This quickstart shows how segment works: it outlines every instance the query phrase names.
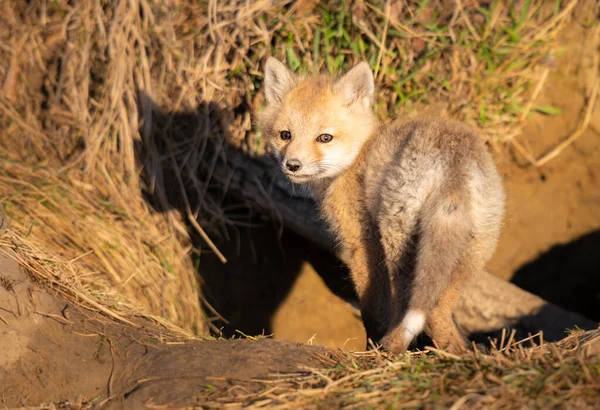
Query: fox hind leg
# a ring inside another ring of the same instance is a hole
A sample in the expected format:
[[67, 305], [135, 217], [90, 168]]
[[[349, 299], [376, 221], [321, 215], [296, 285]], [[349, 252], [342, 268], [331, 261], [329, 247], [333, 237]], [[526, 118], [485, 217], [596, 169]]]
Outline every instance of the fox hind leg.
[[[389, 280], [389, 297], [387, 308], [388, 316], [385, 336], [378, 341], [385, 347], [394, 351], [403, 351], [403, 347], [390, 344], [389, 331], [404, 318], [409, 294], [406, 289], [411, 280], [411, 274], [415, 251], [415, 232], [417, 224], [417, 207], [398, 200], [395, 204], [396, 209], [384, 209], [379, 219], [380, 229], [379, 233], [385, 266], [385, 272]], [[406, 319], [409, 323], [405, 327], [408, 332], [417, 331], [419, 333], [425, 322], [425, 318], [417, 312]], [[400, 338], [393, 338], [397, 342]]]
[[[416, 250], [414, 274], [408, 304], [401, 320], [397, 317], [382, 342], [385, 347], [396, 353], [403, 353], [415, 337], [424, 330], [427, 324], [433, 336], [442, 344], [448, 343], [454, 347], [460, 346], [462, 339], [452, 319], [451, 311], [460, 293], [459, 278], [453, 274], [459, 271], [459, 263], [468, 249], [472, 227], [472, 222], [467, 195], [445, 195], [439, 193], [424, 204], [420, 220], [420, 234]], [[454, 338], [457, 343], [451, 343]]]
[[472, 274], [482, 271], [495, 249], [499, 230], [500, 214], [495, 213], [485, 219], [493, 221], [485, 227], [477, 226], [471, 232], [468, 247], [453, 271], [450, 285], [441, 294], [438, 303], [429, 316], [425, 330], [438, 346], [454, 352], [460, 352], [466, 344], [464, 338], [458, 329], [453, 319], [453, 312], [466, 282]]
[[450, 286], [441, 293], [438, 303], [428, 316], [425, 331], [437, 346], [453, 353], [461, 353], [466, 347], [466, 339], [456, 325], [453, 316], [453, 312], [460, 295], [465, 282], [472, 271], [461, 261], [457, 265], [453, 273]]

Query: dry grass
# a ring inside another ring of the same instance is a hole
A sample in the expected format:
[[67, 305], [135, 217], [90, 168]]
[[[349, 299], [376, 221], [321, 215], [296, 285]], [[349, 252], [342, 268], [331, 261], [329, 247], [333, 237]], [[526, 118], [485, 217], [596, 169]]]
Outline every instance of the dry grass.
[[0, 156], [0, 192], [7, 193], [3, 200], [7, 214], [14, 218], [11, 223], [17, 231], [31, 239], [48, 251], [58, 252], [77, 266], [77, 272], [86, 277], [88, 282], [104, 283], [103, 290], [112, 289], [120, 294], [122, 298], [153, 314], [158, 315], [193, 333], [203, 333], [205, 326], [200, 307], [200, 298], [194, 271], [184, 246], [178, 241], [161, 215], [151, 212], [140, 199], [137, 203], [115, 202], [120, 199], [102, 191], [103, 186], [80, 182], [76, 172], [57, 172], [50, 167], [44, 166], [31, 167]]
[[260, 137], [251, 132], [251, 112], [262, 105], [260, 64], [265, 55], [273, 53], [299, 70], [341, 70], [364, 58], [374, 67], [381, 90], [378, 111], [384, 116], [411, 111], [432, 103], [442, 103], [453, 116], [478, 124], [491, 139], [507, 138], [533, 110], [552, 113], [552, 107], [536, 107], [529, 86], [543, 87], [539, 69], [552, 61], [553, 40], [568, 20], [577, 0], [556, 8], [543, 1], [495, 2], [478, 9], [470, 2], [424, 1], [386, 8], [377, 2], [286, 2], [150, 0], [70, 2], [63, 0], [1, 2], [0, 35], [0, 198], [15, 227], [49, 249], [60, 252], [89, 275], [108, 281], [125, 299], [194, 333], [206, 333], [207, 323], [201, 312], [201, 293], [194, 264], [200, 256], [192, 240], [198, 236], [200, 246], [218, 252], [204, 231], [218, 239], [224, 224], [240, 224], [240, 210], [221, 205], [227, 186], [227, 172], [212, 173], [225, 154], [224, 141], [261, 153]]
[[141, 194], [139, 168], [134, 153], [134, 143], [140, 139], [136, 84], [132, 76], [143, 68], [135, 56], [126, 57], [132, 50], [135, 33], [145, 25], [139, 19], [139, 11], [122, 6], [113, 8], [90, 1], [72, 8], [65, 2], [41, 2], [28, 5], [23, 2], [3, 2], [2, 18], [9, 24], [1, 24], [0, 47], [4, 62], [3, 94], [0, 99], [1, 145], [0, 162], [0, 198], [14, 226], [48, 248], [74, 260], [86, 274], [109, 282], [126, 299], [196, 334], [206, 333], [207, 328], [202, 309], [197, 275], [190, 255], [191, 247], [186, 228], [175, 210], [167, 210], [161, 215], [150, 208]]
[[[145, 310], [125, 300], [117, 289], [112, 286], [110, 282], [82, 270], [80, 265], [55, 254], [48, 253], [38, 248], [14, 229], [0, 230], [0, 254], [15, 260], [32, 281], [58, 295], [75, 306], [99, 313], [111, 320], [129, 325], [135, 328], [142, 328], [141, 319], [160, 326], [156, 334], [158, 340], [167, 341], [192, 339], [193, 335], [166, 320], [161, 317], [147, 314]], [[143, 326], [147, 331], [152, 332], [149, 326]]]
[[324, 366], [319, 369], [301, 369], [297, 374], [273, 375], [267, 380], [254, 380], [260, 387], [257, 392], [245, 395], [233, 380], [231, 389], [218, 389], [208, 384], [199, 401], [200, 408], [218, 408], [327, 409], [332, 408], [351, 409], [448, 408], [453, 409], [511, 409], [515, 408], [538, 409], [596, 409], [600, 395], [600, 330], [586, 332], [578, 331], [556, 344], [544, 343], [542, 335], [536, 335], [522, 341], [511, 341], [493, 348], [489, 354], [483, 354], [475, 350], [460, 357], [434, 349], [403, 356], [391, 356], [381, 352], [351, 353], [339, 351], [331, 357], [319, 356]]

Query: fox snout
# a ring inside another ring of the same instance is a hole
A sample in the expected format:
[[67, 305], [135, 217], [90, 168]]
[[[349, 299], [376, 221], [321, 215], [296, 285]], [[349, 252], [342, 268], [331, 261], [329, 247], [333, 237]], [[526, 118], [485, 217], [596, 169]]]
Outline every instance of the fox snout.
[[292, 172], [296, 172], [302, 168], [302, 164], [299, 160], [295, 159], [285, 160], [285, 167], [288, 171]]
[[267, 103], [264, 110], [259, 116], [259, 126], [282, 171], [292, 182], [310, 184], [322, 179], [334, 177], [349, 168], [355, 161], [363, 146], [374, 133], [378, 126], [377, 120], [371, 108], [374, 91], [374, 78], [370, 67], [365, 61], [359, 64], [339, 78], [325, 75], [307, 75], [295, 74], [275, 58], [270, 57], [265, 64], [264, 84], [265, 96]]

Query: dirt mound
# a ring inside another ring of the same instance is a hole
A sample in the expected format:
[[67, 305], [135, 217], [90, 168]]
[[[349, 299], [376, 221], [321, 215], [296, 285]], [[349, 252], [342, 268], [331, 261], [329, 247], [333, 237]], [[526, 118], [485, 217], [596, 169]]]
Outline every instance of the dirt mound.
[[313, 367], [322, 365], [316, 354], [331, 356], [325, 348], [300, 346], [292, 342], [277, 342], [269, 339], [243, 340], [169, 341], [160, 339], [165, 329], [145, 321], [135, 320], [135, 326], [117, 323], [97, 313], [83, 310], [35, 285], [22, 271], [14, 260], [6, 256], [0, 256], [0, 369], [0, 394], [2, 405], [10, 407], [33, 406], [45, 402], [52, 402], [80, 406], [106, 404], [108, 408], [138, 408], [147, 403], [192, 404], [195, 395], [216, 389], [226, 391], [235, 384], [239, 390], [248, 393], [260, 390], [264, 380], [296, 373], [300, 366]]
[[[0, 292], [0, 305], [2, 326], [0, 330], [0, 361], [3, 404], [9, 407], [36, 405], [46, 401], [58, 402], [65, 399], [75, 400], [79, 397], [91, 397], [100, 393], [101, 387], [109, 377], [111, 370], [110, 353], [103, 348], [102, 337], [86, 331], [80, 325], [75, 331], [74, 320], [80, 323], [85, 317], [75, 319], [74, 310], [70, 305], [35, 286], [31, 282], [22, 272], [16, 262], [6, 256], [0, 256], [1, 287]], [[70, 327], [74, 331], [65, 331]]]
[[[266, 406], [277, 408], [325, 408], [367, 406], [437, 406], [468, 402], [471, 408], [486, 408], [492, 405], [592, 409], [597, 403], [600, 357], [600, 330], [574, 334], [558, 344], [544, 344], [540, 334], [523, 341], [502, 338], [488, 356], [475, 351], [459, 357], [431, 348], [426, 352], [396, 357], [378, 351], [356, 354], [290, 342], [279, 342], [264, 338], [239, 340], [176, 340], [159, 326], [146, 320], [134, 319], [131, 324], [119, 323], [98, 313], [77, 307], [31, 281], [32, 277], [24, 274], [14, 259], [3, 255], [0, 259], [0, 361], [0, 396], [4, 407], [36, 406], [48, 402], [48, 408], [92, 408], [125, 409], [190, 406], [205, 408], [258, 408]], [[535, 347], [524, 348], [527, 342]]]

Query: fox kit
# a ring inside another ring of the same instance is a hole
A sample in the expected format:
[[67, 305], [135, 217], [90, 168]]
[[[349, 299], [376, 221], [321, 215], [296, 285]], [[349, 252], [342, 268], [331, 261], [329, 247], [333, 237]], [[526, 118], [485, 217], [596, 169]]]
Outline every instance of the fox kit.
[[267, 106], [259, 118], [259, 125], [283, 171], [292, 182], [306, 185], [312, 190], [322, 215], [338, 239], [358, 295], [363, 319], [369, 336], [393, 352], [404, 352], [416, 336], [424, 330], [438, 346], [455, 351], [462, 350], [465, 342], [454, 322], [452, 313], [465, 280], [473, 273], [481, 271], [495, 250], [504, 209], [504, 195], [500, 177], [483, 142], [474, 131], [464, 125], [446, 120], [417, 120], [383, 126], [379, 124], [371, 108], [374, 94], [374, 77], [367, 63], [360, 63], [338, 79], [326, 75], [308, 76], [296, 75], [275, 58], [266, 61], [264, 83]]

